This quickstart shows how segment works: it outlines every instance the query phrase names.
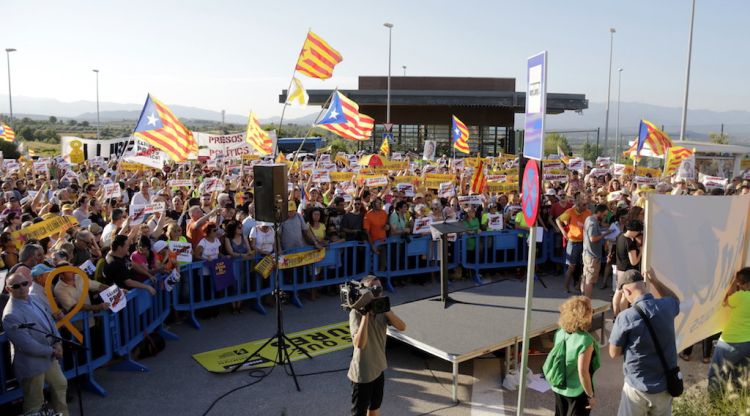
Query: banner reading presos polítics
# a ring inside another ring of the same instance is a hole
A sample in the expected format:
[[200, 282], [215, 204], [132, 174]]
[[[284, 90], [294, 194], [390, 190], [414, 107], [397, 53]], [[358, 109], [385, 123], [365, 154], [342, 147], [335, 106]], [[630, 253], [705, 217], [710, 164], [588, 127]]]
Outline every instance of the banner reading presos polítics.
[[224, 135], [217, 135], [205, 133], [195, 132], [193, 134], [198, 144], [199, 150], [198, 156], [214, 159], [219, 157], [230, 158], [239, 158], [243, 155], [252, 153], [251, 149], [245, 140], [245, 133], [240, 133]]

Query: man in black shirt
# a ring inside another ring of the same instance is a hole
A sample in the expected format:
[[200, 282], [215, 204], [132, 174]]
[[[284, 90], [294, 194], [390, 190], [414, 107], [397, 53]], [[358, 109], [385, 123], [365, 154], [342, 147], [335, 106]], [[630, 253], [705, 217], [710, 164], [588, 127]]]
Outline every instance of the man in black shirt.
[[364, 216], [361, 212], [362, 206], [362, 202], [360, 198], [356, 198], [352, 207], [351, 207], [350, 211], [343, 215], [340, 225], [340, 230], [347, 241], [364, 241], [366, 236], [363, 231], [363, 220]]
[[130, 289], [139, 288], [147, 290], [152, 296], [156, 294], [155, 289], [151, 286], [147, 285], [135, 280], [135, 274], [132, 268], [128, 253], [128, 237], [123, 235], [117, 235], [113, 240], [111, 249], [106, 258], [106, 263], [103, 270], [104, 282], [109, 285], [116, 284], [121, 288]]
[[615, 254], [618, 273], [633, 269], [640, 270], [641, 248], [638, 237], [642, 234], [643, 228], [643, 223], [638, 220], [631, 220], [626, 226], [626, 231], [618, 236], [616, 243], [616, 250]]

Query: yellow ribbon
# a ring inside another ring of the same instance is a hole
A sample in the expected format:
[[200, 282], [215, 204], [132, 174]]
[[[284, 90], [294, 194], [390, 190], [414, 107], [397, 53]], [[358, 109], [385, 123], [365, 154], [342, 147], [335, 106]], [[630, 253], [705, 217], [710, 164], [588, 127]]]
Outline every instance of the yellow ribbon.
[[79, 343], [83, 343], [83, 336], [77, 328], [72, 324], [71, 320], [82, 308], [88, 295], [89, 283], [88, 275], [79, 268], [72, 266], [62, 266], [56, 268], [48, 274], [45, 284], [45, 292], [48, 299], [54, 315], [58, 314], [61, 310], [57, 303], [52, 291], [52, 283], [54, 279], [58, 274], [66, 272], [71, 272], [81, 276], [83, 284], [81, 294], [76, 305], [60, 320], [56, 322], [56, 327], [60, 328], [64, 325], [78, 341]]

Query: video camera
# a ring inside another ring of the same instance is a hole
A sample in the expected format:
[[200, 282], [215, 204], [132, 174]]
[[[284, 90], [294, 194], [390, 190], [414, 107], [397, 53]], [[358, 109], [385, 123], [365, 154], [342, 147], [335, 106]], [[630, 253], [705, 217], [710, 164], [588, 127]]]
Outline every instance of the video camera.
[[344, 310], [354, 309], [364, 314], [371, 312], [378, 314], [390, 311], [390, 302], [388, 297], [379, 297], [383, 290], [381, 286], [372, 287], [368, 287], [357, 281], [349, 281], [340, 285], [340, 289], [341, 305]]

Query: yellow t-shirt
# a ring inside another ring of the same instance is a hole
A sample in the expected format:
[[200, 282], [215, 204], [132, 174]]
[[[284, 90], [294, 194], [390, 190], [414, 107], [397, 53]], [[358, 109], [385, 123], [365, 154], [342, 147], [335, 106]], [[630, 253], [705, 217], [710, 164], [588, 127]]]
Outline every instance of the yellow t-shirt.
[[741, 343], [750, 341], [750, 291], [739, 290], [731, 295], [728, 299], [729, 308], [730, 312], [729, 317], [723, 329], [721, 339], [728, 343]]

